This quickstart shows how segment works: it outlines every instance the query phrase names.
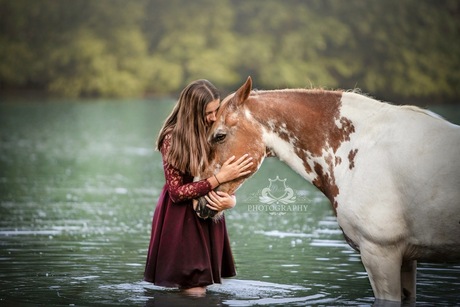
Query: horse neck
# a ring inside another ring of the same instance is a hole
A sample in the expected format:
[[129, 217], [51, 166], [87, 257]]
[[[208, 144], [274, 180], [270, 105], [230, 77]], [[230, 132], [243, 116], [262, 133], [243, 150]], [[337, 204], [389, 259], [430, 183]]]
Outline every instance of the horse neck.
[[350, 139], [350, 135], [356, 131], [351, 120], [340, 115], [342, 92], [327, 91], [285, 90], [267, 92], [259, 94], [255, 97], [258, 102], [253, 104], [252, 114], [261, 125], [263, 133], [263, 140], [267, 148], [299, 174], [319, 188], [328, 197], [332, 200], [337, 193], [335, 183], [335, 167], [345, 159], [350, 160]]

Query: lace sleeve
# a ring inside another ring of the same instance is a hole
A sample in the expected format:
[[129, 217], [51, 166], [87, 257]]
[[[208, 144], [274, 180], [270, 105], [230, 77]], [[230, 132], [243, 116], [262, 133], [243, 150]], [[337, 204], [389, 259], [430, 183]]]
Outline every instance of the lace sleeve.
[[167, 162], [165, 158], [170, 146], [170, 137], [169, 135], [165, 137], [161, 150], [163, 158], [163, 165], [165, 174], [166, 182], [171, 200], [175, 203], [181, 202], [197, 198], [205, 195], [211, 191], [212, 189], [211, 185], [208, 180], [204, 179], [196, 182], [184, 183], [187, 180], [183, 180], [189, 175], [184, 174], [180, 171]]

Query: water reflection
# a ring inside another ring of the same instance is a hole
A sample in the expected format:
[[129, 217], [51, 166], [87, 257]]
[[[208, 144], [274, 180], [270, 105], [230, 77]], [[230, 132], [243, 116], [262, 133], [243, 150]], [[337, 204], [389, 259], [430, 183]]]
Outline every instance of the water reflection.
[[[336, 301], [336, 299], [328, 298], [326, 294], [309, 294], [312, 288], [305, 288], [301, 286], [296, 286], [284, 284], [278, 284], [251, 280], [227, 279], [220, 285], [213, 285], [209, 287], [205, 297], [196, 297], [188, 296], [177, 290], [158, 287], [145, 282], [140, 282], [132, 284], [104, 285], [99, 288], [103, 291], [124, 293], [127, 301], [134, 303], [138, 302], [145, 301], [145, 306], [245, 306], [268, 305], [278, 305], [283, 306], [290, 303], [302, 303], [306, 305], [330, 303]], [[301, 292], [305, 296], [298, 296]]]
[[[208, 295], [201, 299], [186, 297], [176, 290], [163, 289], [142, 281], [154, 205], [164, 181], [159, 153], [153, 151], [153, 145], [162, 121], [173, 105], [167, 101], [150, 102], [140, 101], [128, 103], [109, 102], [90, 104], [0, 104], [0, 305], [93, 306], [240, 306], [369, 305], [373, 303], [371, 288], [358, 254], [345, 243], [327, 200], [279, 161], [268, 159], [254, 178], [238, 191], [238, 206], [227, 213], [227, 223], [238, 272], [237, 278], [209, 287]], [[424, 305], [456, 305], [459, 301], [460, 265], [420, 264], [418, 274], [418, 303]], [[275, 176], [286, 178], [291, 188], [302, 195], [309, 210], [295, 213], [275, 214], [250, 211], [251, 198]]]

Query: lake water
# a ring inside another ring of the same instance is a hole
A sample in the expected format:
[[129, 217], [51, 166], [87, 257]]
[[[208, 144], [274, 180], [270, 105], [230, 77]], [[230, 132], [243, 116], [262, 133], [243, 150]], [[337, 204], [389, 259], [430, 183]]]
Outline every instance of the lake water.
[[[228, 228], [238, 273], [237, 277], [210, 287], [206, 298], [188, 298], [174, 290], [157, 287], [142, 281], [153, 211], [164, 180], [160, 154], [153, 150], [157, 133], [164, 119], [172, 108], [174, 100], [115, 101], [4, 101], [0, 102], [0, 306], [240, 306], [371, 305], [375, 300], [359, 255], [345, 243], [329, 203], [323, 195], [276, 159], [267, 159], [259, 172], [237, 192], [237, 207], [226, 213]], [[427, 264], [421, 263], [418, 270], [417, 301], [419, 305], [460, 305], [460, 265]], [[296, 197], [293, 207], [262, 206], [258, 200], [262, 189], [271, 186], [274, 194], [283, 186], [292, 189]], [[460, 109], [456, 107], [434, 109], [455, 122], [460, 122]]]

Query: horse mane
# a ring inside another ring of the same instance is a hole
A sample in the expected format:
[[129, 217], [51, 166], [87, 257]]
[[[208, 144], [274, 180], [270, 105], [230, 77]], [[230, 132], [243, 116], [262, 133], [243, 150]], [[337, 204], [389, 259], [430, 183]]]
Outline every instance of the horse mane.
[[371, 95], [363, 92], [360, 88], [356, 88], [347, 90], [339, 89], [308, 88], [288, 88], [286, 89], [262, 90], [257, 89], [253, 89], [250, 94], [250, 96], [254, 96], [266, 94], [271, 93], [309, 93], [314, 94], [337, 93], [351, 93], [359, 95], [376, 101], [383, 104], [391, 105], [398, 108], [420, 113], [433, 118], [440, 120], [446, 120], [443, 117], [431, 111], [417, 106], [411, 105], [396, 105], [392, 103], [381, 101], [377, 99]]
[[427, 109], [422, 108], [414, 105], [396, 105], [392, 103], [388, 102], [381, 101], [367, 93], [363, 93], [361, 89], [357, 88], [351, 90], [349, 90], [345, 92], [357, 94], [377, 101], [381, 103], [391, 105], [398, 108], [420, 113], [431, 117], [437, 119], [442, 120], [446, 120], [442, 116]]
[[412, 105], [401, 105], [400, 108], [423, 114], [431, 117], [437, 119], [441, 120], [445, 120], [446, 119], [438, 114], [426, 109]]
[[342, 93], [346, 91], [339, 89], [331, 90], [320, 88], [285, 88], [287, 89], [283, 89], [263, 90], [255, 89], [251, 90], [250, 95], [251, 96], [256, 96], [260, 94], [261, 95], [271, 93], [309, 93], [314, 94], [335, 93]]

